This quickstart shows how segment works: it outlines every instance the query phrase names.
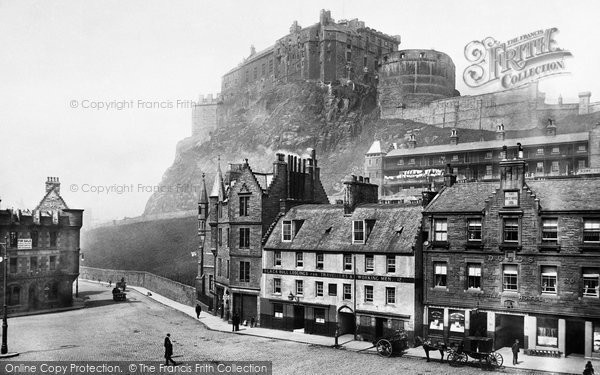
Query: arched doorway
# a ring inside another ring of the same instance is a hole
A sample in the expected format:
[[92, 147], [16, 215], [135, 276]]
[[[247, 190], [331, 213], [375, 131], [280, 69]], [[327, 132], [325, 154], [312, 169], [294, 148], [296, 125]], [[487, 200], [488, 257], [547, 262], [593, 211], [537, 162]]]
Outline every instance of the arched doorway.
[[339, 335], [350, 334], [355, 334], [356, 326], [356, 319], [354, 311], [350, 307], [343, 305], [338, 310], [338, 319]]

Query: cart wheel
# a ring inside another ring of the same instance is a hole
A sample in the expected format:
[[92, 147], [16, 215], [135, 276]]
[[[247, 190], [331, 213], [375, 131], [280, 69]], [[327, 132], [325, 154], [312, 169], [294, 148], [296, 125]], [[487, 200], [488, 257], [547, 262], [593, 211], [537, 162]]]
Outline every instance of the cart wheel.
[[488, 355], [486, 359], [490, 366], [494, 367], [498, 367], [502, 366], [503, 362], [503, 358], [501, 354], [496, 352], [493, 352]]
[[460, 361], [463, 363], [467, 363], [469, 358], [467, 354], [463, 352], [463, 353], [460, 354]]
[[392, 353], [392, 346], [391, 342], [385, 339], [380, 339], [377, 343], [377, 351], [379, 355], [386, 357], [390, 357]]

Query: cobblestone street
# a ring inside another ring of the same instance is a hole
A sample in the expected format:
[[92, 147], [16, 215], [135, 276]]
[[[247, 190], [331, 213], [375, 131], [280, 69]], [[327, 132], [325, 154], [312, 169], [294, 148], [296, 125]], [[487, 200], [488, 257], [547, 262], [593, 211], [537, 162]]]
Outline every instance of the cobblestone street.
[[[17, 317], [9, 319], [9, 350], [21, 352], [20, 356], [11, 360], [25, 361], [48, 360], [115, 361], [119, 360], [148, 361], [163, 362], [163, 338], [167, 332], [171, 333], [174, 346], [174, 359], [178, 362], [192, 362], [210, 360], [256, 360], [272, 361], [274, 374], [472, 374], [480, 374], [482, 369], [475, 367], [454, 368], [444, 363], [434, 362], [426, 363], [424, 359], [408, 357], [383, 358], [373, 354], [360, 353], [292, 342], [210, 331], [196, 320], [180, 312], [158, 303], [134, 291], [127, 293], [128, 302], [116, 303], [112, 301], [110, 289], [103, 285], [80, 282], [80, 297], [88, 298], [87, 308], [59, 313]], [[507, 368], [498, 372], [484, 371], [488, 374], [517, 373]]]

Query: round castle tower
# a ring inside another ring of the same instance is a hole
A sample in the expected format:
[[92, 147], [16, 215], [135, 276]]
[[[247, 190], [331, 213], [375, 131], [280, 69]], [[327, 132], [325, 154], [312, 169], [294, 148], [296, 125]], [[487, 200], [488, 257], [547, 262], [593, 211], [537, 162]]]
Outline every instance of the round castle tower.
[[436, 100], [461, 95], [455, 88], [455, 66], [451, 58], [444, 53], [435, 50], [417, 49], [410, 49], [393, 52], [385, 55], [379, 73], [378, 95], [381, 108], [395, 108], [423, 104]]

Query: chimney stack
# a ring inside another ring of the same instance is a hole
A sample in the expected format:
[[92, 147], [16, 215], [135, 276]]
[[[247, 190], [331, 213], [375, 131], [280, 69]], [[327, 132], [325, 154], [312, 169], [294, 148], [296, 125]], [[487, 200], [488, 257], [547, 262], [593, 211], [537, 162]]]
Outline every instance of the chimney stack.
[[368, 203], [378, 203], [378, 186], [370, 183], [368, 179], [363, 179], [362, 176], [357, 179], [353, 174], [345, 178], [343, 182], [345, 186], [344, 201], [344, 214], [351, 214], [358, 205]]
[[416, 138], [414, 134], [415, 133], [411, 133], [409, 137], [408, 146], [409, 149], [414, 149], [416, 146]]
[[451, 131], [450, 140], [450, 144], [452, 145], [456, 145], [458, 142], [458, 137], [456, 129], [453, 128]]
[[452, 168], [450, 164], [446, 164], [446, 170], [444, 174], [444, 183], [446, 187], [450, 187], [454, 185], [456, 182], [457, 176], [452, 173]]
[[[526, 162], [522, 157], [522, 146], [518, 143], [518, 153], [519, 157], [511, 160], [505, 158], [500, 161], [500, 177], [501, 183], [500, 188], [503, 190], [520, 190], [524, 187]], [[503, 152], [506, 152], [506, 146], [503, 146]]]
[[546, 127], [546, 135], [549, 136], [556, 136], [557, 127], [555, 125], [553, 120], [549, 118], [548, 120], [548, 124]]
[[497, 126], [496, 135], [496, 140], [505, 140], [505, 133], [504, 126], [502, 123]]
[[60, 185], [59, 178], [57, 177], [47, 177], [47, 180], [45, 185], [45, 189], [46, 193], [47, 193], [54, 188], [55, 191], [59, 194], [60, 194]]

